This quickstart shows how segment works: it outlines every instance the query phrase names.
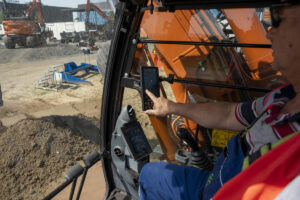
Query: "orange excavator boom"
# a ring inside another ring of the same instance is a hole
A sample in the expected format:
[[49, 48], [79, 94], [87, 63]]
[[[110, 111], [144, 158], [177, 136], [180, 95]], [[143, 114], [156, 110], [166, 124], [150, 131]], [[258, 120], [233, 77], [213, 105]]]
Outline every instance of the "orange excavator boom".
[[29, 3], [29, 6], [27, 10], [26, 15], [27, 17], [31, 17], [35, 9], [36, 10], [37, 8], [38, 14], [38, 21], [37, 21], [41, 26], [45, 26], [45, 23], [43, 17], [42, 7], [41, 0], [33, 0], [33, 1]]
[[85, 10], [85, 17], [86, 15], [85, 23], [88, 24], [89, 20], [90, 10], [91, 12], [91, 10], [96, 12], [103, 18], [109, 21], [110, 21], [110, 18], [99, 8], [94, 4], [89, 1], [91, 0], [87, 0], [87, 2]]

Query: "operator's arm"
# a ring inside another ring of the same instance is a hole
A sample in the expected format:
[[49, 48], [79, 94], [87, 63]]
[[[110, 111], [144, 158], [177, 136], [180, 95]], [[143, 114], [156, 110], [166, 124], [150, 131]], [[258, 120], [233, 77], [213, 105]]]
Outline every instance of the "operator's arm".
[[158, 98], [148, 91], [145, 91], [154, 103], [153, 110], [147, 110], [146, 113], [150, 115], [160, 116], [164, 116], [168, 114], [172, 114], [181, 115], [186, 117], [194, 121], [202, 126], [209, 128], [213, 128], [231, 130], [239, 131], [245, 128], [235, 117], [235, 111], [236, 103], [227, 103], [223, 102], [217, 103], [188, 104], [177, 103], [170, 101], [165, 98], [161, 97]]

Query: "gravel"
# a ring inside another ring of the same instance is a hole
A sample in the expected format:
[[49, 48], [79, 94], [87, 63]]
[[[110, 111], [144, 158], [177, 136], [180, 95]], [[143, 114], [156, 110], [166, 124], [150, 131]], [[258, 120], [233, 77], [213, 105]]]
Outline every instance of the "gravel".
[[24, 61], [34, 61], [43, 60], [51, 58], [58, 58], [62, 57], [79, 55], [81, 52], [80, 48], [75, 45], [61, 44], [50, 44], [48, 45], [43, 47], [29, 48], [25, 48], [7, 49], [0, 45], [3, 48], [0, 48], [0, 56], [1, 64], [18, 61], [18, 62], [22, 63]]
[[9, 127], [4, 127], [0, 122], [0, 150], [1, 154], [0, 165], [0, 182], [1, 180], [0, 195], [1, 199], [13, 200], [18, 199], [42, 199], [45, 195], [50, 184], [57, 184], [57, 180], [61, 178], [65, 172], [90, 152], [95, 151], [99, 151], [98, 141], [99, 129], [99, 125], [98, 120], [80, 115], [78, 116], [55, 116], [45, 117], [38, 119], [26, 119], [21, 121], [16, 124]]

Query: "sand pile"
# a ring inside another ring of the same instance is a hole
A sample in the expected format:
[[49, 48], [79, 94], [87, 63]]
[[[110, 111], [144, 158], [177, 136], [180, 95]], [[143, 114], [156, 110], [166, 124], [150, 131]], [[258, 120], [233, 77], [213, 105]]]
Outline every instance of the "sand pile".
[[0, 125], [0, 150], [1, 154], [0, 165], [0, 182], [1, 180], [0, 195], [1, 199], [10, 199], [14, 200], [29, 199], [41, 199], [47, 195], [46, 192], [50, 184], [56, 183], [63, 175], [69, 169], [77, 162], [90, 152], [97, 150], [99, 152], [99, 147], [94, 143], [98, 143], [99, 123], [96, 127], [97, 120], [88, 118], [81, 115], [79, 116], [53, 116], [36, 119], [28, 119], [21, 121], [14, 125], [7, 128]]

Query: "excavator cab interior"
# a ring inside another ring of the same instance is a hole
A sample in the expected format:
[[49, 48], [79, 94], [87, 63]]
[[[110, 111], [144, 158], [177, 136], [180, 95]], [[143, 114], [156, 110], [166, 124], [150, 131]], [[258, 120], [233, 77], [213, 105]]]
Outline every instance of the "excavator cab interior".
[[[228, 102], [237, 102], [250, 100], [264, 95], [273, 89], [285, 83], [280, 72], [272, 67], [273, 58], [270, 41], [266, 37], [266, 33], [271, 27], [271, 19], [269, 7], [280, 3], [280, 0], [240, 0], [236, 1], [220, 0], [192, 0], [188, 1], [176, 0], [121, 0], [115, 16], [114, 36], [111, 42], [106, 66], [104, 67], [105, 75], [102, 99], [100, 138], [100, 154], [94, 153], [85, 158], [86, 168], [75, 166], [67, 176], [66, 184], [69, 184], [81, 174], [85, 176], [88, 168], [96, 162], [101, 159], [106, 185], [105, 199], [139, 199], [138, 190], [138, 179], [142, 168], [147, 162], [162, 161], [185, 165], [194, 166], [208, 170], [212, 169], [217, 158], [223, 150], [228, 140], [238, 133], [230, 130], [220, 130], [203, 127], [193, 121], [182, 116], [172, 115], [165, 117], [157, 117], [145, 115], [144, 111], [152, 108], [153, 102], [145, 93], [146, 88], [157, 96], [162, 96], [175, 102], [186, 103], [199, 103], [223, 101]], [[60, 191], [59, 187], [52, 195]], [[44, 199], [52, 199], [51, 195]]]
[[144, 90], [148, 89], [158, 96], [163, 96], [173, 101], [183, 103], [194, 103], [223, 101], [232, 102], [246, 101], [262, 96], [285, 82], [280, 72], [272, 68], [272, 58], [271, 42], [266, 38], [266, 34], [271, 25], [269, 7], [281, 1], [247, 0], [230, 1], [222, 0], [205, 1], [157, 0], [125, 0], [120, 2], [120, 6], [116, 16], [115, 32], [111, 45], [107, 62], [101, 112], [100, 144], [103, 168], [106, 180], [106, 199], [138, 199], [138, 179], [140, 171], [145, 163], [155, 161], [165, 161], [185, 165], [192, 165], [211, 170], [216, 159], [225, 146], [227, 141], [237, 133], [229, 130], [210, 129], [203, 127], [188, 119], [181, 116], [171, 115], [167, 117], [155, 117], [147, 115], [142, 111], [152, 107], [152, 101], [145, 95]]

